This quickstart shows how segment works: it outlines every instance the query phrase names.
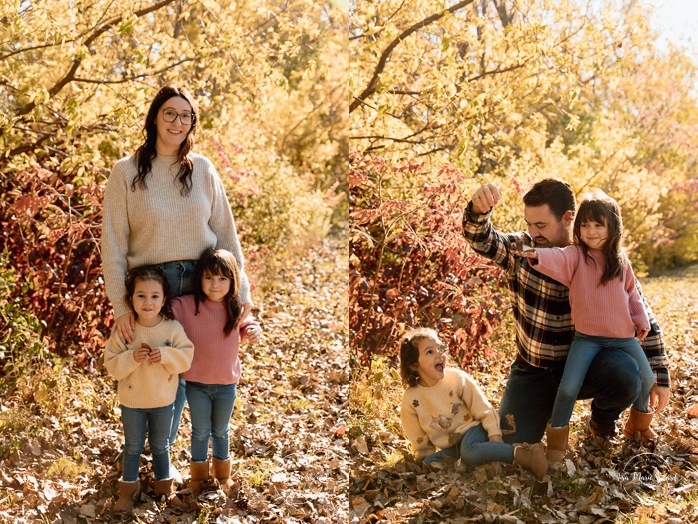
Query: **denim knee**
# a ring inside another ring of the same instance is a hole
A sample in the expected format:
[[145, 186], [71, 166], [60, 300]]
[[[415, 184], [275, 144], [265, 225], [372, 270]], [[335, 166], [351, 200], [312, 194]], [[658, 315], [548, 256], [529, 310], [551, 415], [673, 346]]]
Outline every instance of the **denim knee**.
[[562, 382], [556, 396], [556, 403], [562, 402], [566, 405], [572, 404], [573, 406], [576, 401], [578, 396], [578, 390], [576, 387], [572, 388], [566, 387]]
[[144, 449], [144, 443], [140, 442], [130, 441], [126, 440], [124, 447], [124, 453], [130, 455], [135, 456], [139, 456], [143, 453]]

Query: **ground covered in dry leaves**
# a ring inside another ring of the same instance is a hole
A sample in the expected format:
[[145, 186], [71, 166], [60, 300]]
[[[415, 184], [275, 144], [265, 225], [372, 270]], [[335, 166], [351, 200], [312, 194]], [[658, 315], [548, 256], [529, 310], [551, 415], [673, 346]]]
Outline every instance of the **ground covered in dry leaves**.
[[[647, 448], [619, 437], [604, 440], [590, 437], [585, 426], [589, 413], [589, 403], [579, 401], [573, 415], [570, 448], [563, 471], [549, 475], [546, 481], [538, 482], [528, 473], [510, 465], [469, 468], [458, 463], [436, 470], [414, 462], [408, 452], [408, 445], [402, 436], [396, 412], [402, 393], [393, 363], [389, 359], [374, 362], [371, 370], [355, 373], [352, 378], [350, 428], [353, 465], [350, 487], [350, 520], [352, 524], [381, 522], [440, 523], [492, 522], [511, 523], [559, 523], [576, 522], [584, 524], [617, 522], [681, 524], [698, 521], [698, 410], [690, 410], [698, 401], [698, 388], [694, 379], [698, 374], [698, 264], [681, 270], [643, 280], [644, 291], [665, 333], [673, 382], [671, 404], [653, 425], [659, 436], [655, 445]], [[512, 354], [500, 354], [494, 362], [480, 362], [473, 373], [496, 407], [501, 396]], [[500, 333], [504, 346], [507, 337]]]
[[[231, 426], [231, 452], [236, 487], [230, 500], [211, 484], [197, 502], [185, 495], [187, 506], [181, 512], [164, 506], [148, 489], [133, 512], [125, 521], [154, 523], [231, 522], [255, 523], [296, 522], [339, 523], [348, 521], [347, 483], [350, 466], [345, 432], [349, 382], [347, 300], [347, 251], [344, 233], [325, 239], [320, 247], [311, 249], [299, 264], [281, 269], [275, 289], [265, 292], [256, 315], [264, 328], [265, 340], [256, 346], [244, 346], [242, 357], [243, 373]], [[0, 384], [0, 522], [77, 524], [114, 521], [108, 511], [116, 489], [120, 468], [118, 458], [123, 441], [113, 381], [100, 369], [89, 375], [79, 373], [65, 364], [45, 363]], [[185, 416], [172, 458], [186, 480], [188, 473], [188, 415]], [[152, 470], [145, 455], [142, 460], [141, 479], [152, 480]]]

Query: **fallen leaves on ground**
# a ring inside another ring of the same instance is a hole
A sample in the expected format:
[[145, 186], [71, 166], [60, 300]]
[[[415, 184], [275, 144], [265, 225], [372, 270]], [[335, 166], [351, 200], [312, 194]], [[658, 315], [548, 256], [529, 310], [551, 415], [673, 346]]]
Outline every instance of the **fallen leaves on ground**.
[[[153, 523], [232, 522], [249, 523], [348, 522], [347, 487], [349, 466], [345, 417], [348, 400], [347, 250], [344, 235], [326, 238], [319, 247], [311, 248], [300, 263], [281, 269], [275, 290], [268, 292], [256, 315], [264, 330], [263, 342], [241, 348], [243, 372], [231, 426], [231, 453], [234, 485], [229, 499], [211, 482], [197, 502], [184, 490], [185, 507], [181, 510], [170, 508], [154, 498], [151, 486], [144, 483], [144, 493], [128, 521]], [[118, 417], [114, 383], [103, 371], [87, 377], [68, 369], [46, 366], [44, 370], [3, 389], [0, 404], [0, 436], [28, 435], [10, 446], [11, 437], [1, 449], [4, 459], [0, 465], [0, 522], [23, 523], [81, 524], [113, 521], [109, 511], [120, 473], [119, 455], [123, 444], [122, 426]], [[187, 480], [189, 461], [189, 424], [187, 410], [173, 453], [173, 462]], [[141, 478], [152, 482], [151, 462], [142, 457]]]
[[[399, 420], [370, 421], [370, 403], [357, 401], [351, 411], [350, 428], [353, 463], [350, 487], [350, 520], [351, 524], [390, 523], [458, 523], [479, 522], [518, 523], [591, 523], [624, 522], [677, 524], [698, 521], [698, 427], [695, 378], [698, 372], [698, 264], [657, 277], [643, 279], [644, 291], [664, 331], [672, 378], [672, 398], [669, 406], [652, 424], [659, 436], [655, 444], [645, 448], [638, 442], [626, 442], [620, 432], [625, 413], [618, 424], [616, 438], [603, 439], [589, 435], [586, 425], [590, 412], [589, 402], [578, 402], [571, 424], [570, 449], [561, 471], [552, 473], [542, 482], [537, 482], [531, 474], [512, 465], [468, 467], [458, 462], [437, 469], [415, 462], [408, 452], [409, 446], [397, 431], [390, 432], [385, 429], [399, 427]], [[496, 362], [481, 362], [472, 372], [495, 405], [501, 397], [512, 354], [505, 354]], [[372, 370], [357, 378], [365, 388], [383, 388], [373, 398], [389, 399], [397, 407], [402, 391], [397, 380], [386, 381], [379, 377], [388, 375], [385, 370]], [[390, 406], [375, 407], [386, 413]]]

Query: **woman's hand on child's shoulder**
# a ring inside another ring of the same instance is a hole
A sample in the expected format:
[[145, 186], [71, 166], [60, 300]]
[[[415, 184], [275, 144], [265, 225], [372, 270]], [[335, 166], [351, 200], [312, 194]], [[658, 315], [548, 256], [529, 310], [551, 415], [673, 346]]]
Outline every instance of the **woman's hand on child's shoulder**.
[[126, 344], [130, 344], [135, 340], [133, 331], [135, 326], [135, 316], [133, 312], [125, 314], [116, 319], [112, 328], [111, 334], [117, 336], [119, 340]]

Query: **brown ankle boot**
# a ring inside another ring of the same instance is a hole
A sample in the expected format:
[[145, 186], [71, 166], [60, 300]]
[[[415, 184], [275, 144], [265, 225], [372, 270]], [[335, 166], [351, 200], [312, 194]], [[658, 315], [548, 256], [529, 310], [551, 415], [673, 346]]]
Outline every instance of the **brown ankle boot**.
[[139, 480], [132, 482], [127, 482], [119, 480], [118, 497], [112, 508], [112, 513], [121, 513], [130, 511], [133, 507], [140, 494], [140, 482]]
[[198, 496], [202, 490], [203, 484], [209, 480], [209, 461], [201, 462], [192, 461], [190, 463], [190, 480], [187, 487], [192, 490], [195, 496]]
[[569, 434], [569, 425], [559, 428], [555, 428], [548, 424], [546, 430], [547, 449], [546, 454], [549, 469], [553, 470], [560, 466], [566, 454]]
[[542, 443], [538, 443], [533, 445], [525, 444], [516, 444], [514, 447], [514, 463], [522, 467], [531, 471], [540, 482], [548, 472], [548, 463], [545, 454], [545, 449]]
[[218, 481], [222, 490], [227, 493], [234, 485], [233, 481], [230, 479], [231, 469], [231, 463], [230, 458], [223, 460], [219, 460], [214, 458], [212, 459], [213, 465], [214, 476]]
[[638, 411], [633, 407], [631, 407], [623, 432], [624, 435], [630, 440], [634, 440], [639, 432], [643, 445], [647, 446], [656, 438], [656, 434], [650, 427], [653, 417], [653, 413], [645, 413]]
[[164, 496], [166, 504], [176, 507], [182, 506], [183, 502], [176, 494], [174, 486], [174, 481], [173, 477], [168, 479], [154, 481], [154, 492], [157, 497]]

